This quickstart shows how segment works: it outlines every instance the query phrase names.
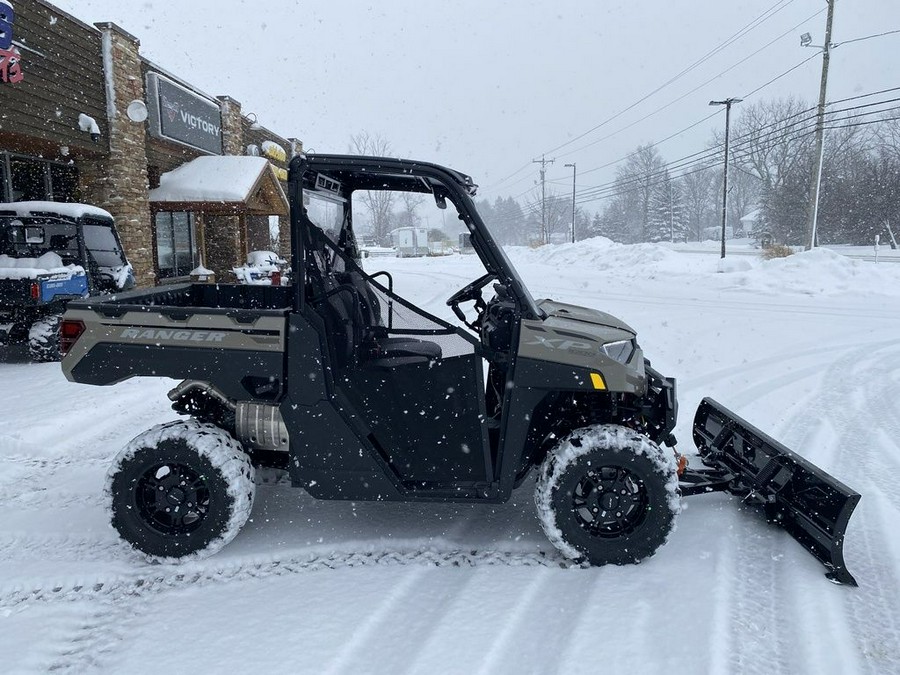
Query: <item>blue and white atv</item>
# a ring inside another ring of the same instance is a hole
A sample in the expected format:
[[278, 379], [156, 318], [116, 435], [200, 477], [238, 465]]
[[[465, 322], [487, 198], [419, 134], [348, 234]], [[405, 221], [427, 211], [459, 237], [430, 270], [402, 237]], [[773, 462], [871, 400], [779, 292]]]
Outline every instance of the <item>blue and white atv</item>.
[[125, 290], [134, 286], [133, 272], [124, 255], [112, 216], [104, 210], [89, 205], [48, 202], [15, 202], [0, 204], [0, 345], [27, 344], [32, 361], [59, 361], [60, 319], [67, 301]]

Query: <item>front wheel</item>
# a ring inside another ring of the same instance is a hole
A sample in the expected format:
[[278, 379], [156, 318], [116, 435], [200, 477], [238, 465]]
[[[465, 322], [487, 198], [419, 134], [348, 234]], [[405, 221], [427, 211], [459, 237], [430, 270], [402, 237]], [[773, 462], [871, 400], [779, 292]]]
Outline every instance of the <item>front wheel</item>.
[[653, 554], [666, 540], [674, 525], [674, 517], [680, 510], [677, 469], [673, 455], [664, 452], [648, 438], [630, 429], [616, 425], [596, 425], [574, 431], [552, 448], [543, 463], [536, 486], [535, 497], [539, 519], [548, 538], [566, 557], [593, 565], [637, 563]]
[[155, 559], [179, 559], [187, 556], [206, 557], [218, 551], [233, 539], [249, 517], [255, 493], [254, 469], [239, 443], [226, 432], [213, 425], [190, 420], [161, 424], [137, 436], [117, 455], [107, 474], [107, 497], [112, 511], [111, 524], [132, 547]]

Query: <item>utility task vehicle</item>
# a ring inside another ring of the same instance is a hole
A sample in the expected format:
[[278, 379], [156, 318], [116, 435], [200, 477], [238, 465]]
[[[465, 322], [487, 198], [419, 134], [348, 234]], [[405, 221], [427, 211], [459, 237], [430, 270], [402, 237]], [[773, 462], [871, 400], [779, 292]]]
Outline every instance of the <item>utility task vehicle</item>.
[[0, 344], [19, 344], [27, 342], [32, 361], [52, 361], [60, 359], [58, 332], [62, 313], [68, 300], [131, 288], [134, 281], [117, 234], [112, 216], [106, 211], [89, 205], [51, 202], [15, 202], [0, 204]]
[[[70, 303], [63, 322], [64, 374], [73, 381], [107, 386], [133, 376], [166, 376], [184, 380], [168, 394], [176, 411], [192, 419], [160, 425], [136, 437], [115, 459], [107, 477], [113, 527], [135, 548], [157, 559], [213, 553], [230, 540], [248, 517], [253, 498], [255, 466], [286, 469], [293, 484], [322, 499], [502, 503], [535, 470], [538, 515], [548, 537], [565, 556], [592, 564], [633, 563], [653, 554], [671, 532], [681, 496], [724, 490], [757, 504], [827, 566], [834, 581], [854, 583], [842, 560], [843, 531], [860, 496], [710, 399], [704, 400], [696, 414], [693, 432], [704, 468], [687, 467], [672, 448], [676, 411], [675, 382], [650, 367], [630, 326], [602, 311], [532, 297], [472, 203], [476, 187], [468, 176], [433, 164], [385, 158], [346, 156], [300, 156], [291, 162], [289, 181], [294, 282], [291, 287], [183, 284]], [[486, 271], [446, 300], [465, 328], [429, 314], [396, 294], [388, 272], [367, 273], [359, 263], [350, 204], [366, 189], [430, 193], [438, 207], [454, 206]]]

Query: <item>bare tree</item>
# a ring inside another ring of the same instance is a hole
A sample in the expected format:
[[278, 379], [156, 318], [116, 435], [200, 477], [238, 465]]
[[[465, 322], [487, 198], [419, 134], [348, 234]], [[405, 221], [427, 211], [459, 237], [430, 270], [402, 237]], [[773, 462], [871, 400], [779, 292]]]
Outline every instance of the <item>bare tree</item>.
[[[536, 217], [538, 224], [537, 233], [535, 237], [543, 243], [547, 243], [564, 240], [571, 226], [571, 215], [572, 203], [570, 199], [548, 192], [542, 202], [542, 195], [539, 187], [536, 187], [528, 198], [526, 205], [527, 211]], [[543, 215], [543, 231], [540, 225]]]
[[759, 205], [760, 193], [760, 182], [757, 176], [749, 172], [740, 165], [733, 165], [735, 170], [729, 173], [728, 218], [735, 231], [743, 229], [741, 219], [756, 209]]
[[716, 207], [715, 188], [715, 172], [711, 169], [700, 170], [688, 172], [679, 178], [685, 211], [686, 226], [692, 238], [696, 237], [696, 241], [701, 241], [703, 229], [708, 225], [714, 216]]
[[[369, 213], [373, 237], [378, 245], [386, 246], [390, 244], [390, 232], [393, 228], [393, 207], [396, 195], [392, 192], [385, 190], [367, 190], [361, 197], [361, 201]], [[392, 152], [389, 142], [380, 135], [371, 136], [366, 130], [350, 137], [349, 151], [353, 154], [379, 156], [389, 156]]]
[[[766, 100], [741, 108], [739, 116], [732, 129], [731, 161], [733, 166], [739, 166], [760, 180], [762, 190], [778, 189], [788, 175], [807, 164], [813, 148], [813, 138], [808, 132], [814, 115], [803, 101], [792, 97], [786, 99]], [[721, 145], [722, 141], [717, 132], [715, 141]]]
[[400, 197], [402, 208], [397, 219], [397, 225], [401, 227], [413, 227], [418, 226], [421, 222], [421, 217], [417, 211], [418, 206], [422, 204], [423, 198], [421, 194], [413, 192], [401, 192]]

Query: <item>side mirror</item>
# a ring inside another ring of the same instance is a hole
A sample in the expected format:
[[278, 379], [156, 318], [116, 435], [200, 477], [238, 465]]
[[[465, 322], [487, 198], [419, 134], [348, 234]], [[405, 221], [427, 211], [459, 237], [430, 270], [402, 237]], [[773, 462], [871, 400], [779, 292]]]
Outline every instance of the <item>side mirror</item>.
[[446, 198], [443, 194], [435, 192], [434, 195], [435, 203], [438, 208], [443, 210], [447, 208], [447, 202]]

